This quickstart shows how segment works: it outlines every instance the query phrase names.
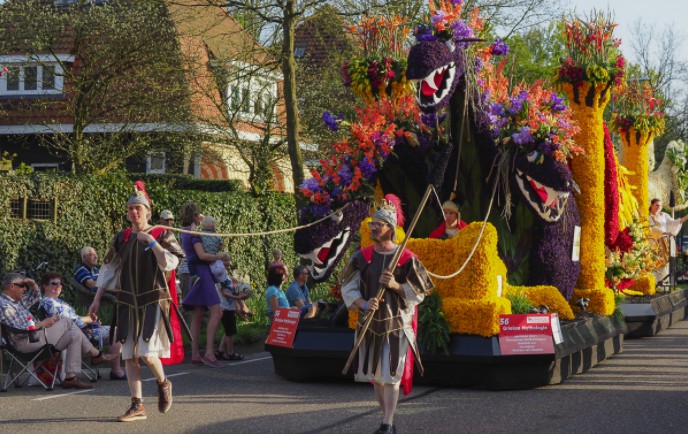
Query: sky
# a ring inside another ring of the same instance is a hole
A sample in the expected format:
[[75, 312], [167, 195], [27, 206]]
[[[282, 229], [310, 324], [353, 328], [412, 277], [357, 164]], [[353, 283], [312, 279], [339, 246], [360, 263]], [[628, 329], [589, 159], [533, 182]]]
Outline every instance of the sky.
[[688, 0], [567, 0], [567, 8], [573, 9], [575, 7], [578, 13], [588, 13], [594, 8], [604, 11], [608, 9], [613, 13], [614, 20], [618, 25], [613, 34], [622, 38], [621, 48], [625, 57], [634, 60], [630, 43], [633, 38], [633, 30], [636, 21], [641, 20], [644, 25], [653, 25], [657, 36], [661, 36], [663, 29], [673, 24], [674, 29], [682, 34], [682, 43], [676, 60], [688, 61], [688, 28], [684, 27], [685, 23], [688, 19]]

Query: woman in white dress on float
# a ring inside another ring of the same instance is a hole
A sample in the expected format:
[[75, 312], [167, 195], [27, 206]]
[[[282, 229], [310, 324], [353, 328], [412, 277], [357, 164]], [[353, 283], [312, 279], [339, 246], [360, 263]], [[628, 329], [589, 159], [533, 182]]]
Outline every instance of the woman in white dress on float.
[[[674, 257], [676, 253], [676, 247], [674, 238], [679, 232], [683, 224], [688, 218], [688, 214], [679, 219], [674, 219], [668, 214], [662, 211], [662, 201], [657, 198], [653, 198], [650, 203], [649, 213], [650, 233], [653, 238], [658, 239], [668, 239], [668, 249], [671, 257]], [[669, 273], [669, 261], [665, 266], [655, 269], [654, 272], [655, 278], [658, 283], [667, 277]]]

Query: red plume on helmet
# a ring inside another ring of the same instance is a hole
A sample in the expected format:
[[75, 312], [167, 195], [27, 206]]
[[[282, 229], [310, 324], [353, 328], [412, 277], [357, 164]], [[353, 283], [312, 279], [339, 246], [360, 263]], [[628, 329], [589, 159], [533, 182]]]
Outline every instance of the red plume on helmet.
[[405, 219], [401, 205], [401, 201], [399, 197], [393, 194], [388, 194], [384, 196], [386, 201], [394, 206], [396, 210], [397, 224], [398, 226], [403, 227], [405, 223]]
[[151, 201], [145, 188], [145, 184], [143, 181], [139, 180], [135, 182], [134, 187], [134, 196], [138, 196], [142, 194], [146, 199], [151, 208], [152, 206], [152, 201]]

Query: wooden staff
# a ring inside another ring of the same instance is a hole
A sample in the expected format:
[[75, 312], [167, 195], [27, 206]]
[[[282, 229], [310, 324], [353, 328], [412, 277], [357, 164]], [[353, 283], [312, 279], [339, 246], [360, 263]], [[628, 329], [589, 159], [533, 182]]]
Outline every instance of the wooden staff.
[[[427, 188], [417, 209], [403, 241], [394, 254], [387, 270], [391, 272], [395, 269], [402, 253], [406, 246], [412, 232], [416, 225], [430, 195], [433, 190], [432, 183]], [[347, 360], [342, 372], [343, 376], [347, 374], [369, 327], [374, 316], [375, 310], [370, 310], [367, 314], [364, 325], [363, 325], [352, 350]], [[387, 288], [381, 285], [375, 297], [379, 300], [384, 294], [384, 292]]]

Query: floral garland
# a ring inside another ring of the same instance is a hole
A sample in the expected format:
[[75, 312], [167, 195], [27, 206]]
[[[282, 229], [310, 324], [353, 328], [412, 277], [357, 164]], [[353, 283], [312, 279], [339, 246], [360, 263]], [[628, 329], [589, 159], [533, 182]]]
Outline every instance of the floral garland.
[[612, 126], [622, 137], [630, 135], [633, 131], [637, 134], [649, 137], [661, 135], [665, 128], [664, 103], [662, 99], [656, 96], [654, 89], [649, 83], [629, 80], [623, 85], [619, 86], [619, 93], [613, 98], [614, 108], [612, 115]]
[[604, 228], [605, 236], [605, 245], [609, 246], [614, 244], [619, 234], [619, 184], [617, 174], [617, 162], [614, 147], [608, 127], [605, 122], [604, 127], [604, 150], [605, 168], [604, 179], [605, 201], [605, 224]]
[[619, 228], [625, 228], [632, 224], [634, 220], [638, 218], [638, 213], [639, 207], [638, 202], [635, 196], [635, 192], [633, 187], [628, 181], [628, 176], [633, 172], [631, 172], [623, 166], [619, 164], [616, 154], [614, 156], [617, 169], [618, 191], [619, 196], [618, 215]]
[[609, 15], [599, 12], [593, 12], [588, 22], [578, 18], [570, 20], [564, 20], [565, 33], [568, 56], [562, 60], [558, 72], [558, 80], [563, 83], [569, 83], [576, 87], [585, 82], [592, 83], [593, 87], [598, 84], [621, 83], [625, 69], [625, 60], [618, 48], [621, 42], [619, 38], [613, 38], [613, 30], [617, 25], [612, 23]]

